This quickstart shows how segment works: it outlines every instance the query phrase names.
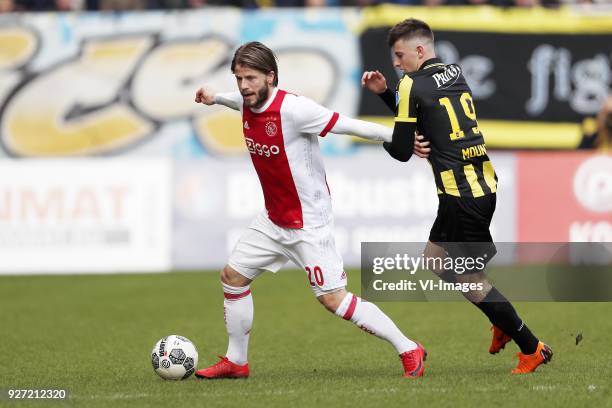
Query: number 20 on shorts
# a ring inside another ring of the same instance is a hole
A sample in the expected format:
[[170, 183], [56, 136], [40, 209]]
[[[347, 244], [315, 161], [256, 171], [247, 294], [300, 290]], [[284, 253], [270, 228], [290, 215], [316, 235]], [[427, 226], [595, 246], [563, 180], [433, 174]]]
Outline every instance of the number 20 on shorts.
[[320, 267], [315, 265], [313, 269], [307, 266], [305, 269], [308, 275], [308, 279], [311, 286], [312, 287], [317, 286], [322, 287], [324, 284], [324, 279], [322, 271]]

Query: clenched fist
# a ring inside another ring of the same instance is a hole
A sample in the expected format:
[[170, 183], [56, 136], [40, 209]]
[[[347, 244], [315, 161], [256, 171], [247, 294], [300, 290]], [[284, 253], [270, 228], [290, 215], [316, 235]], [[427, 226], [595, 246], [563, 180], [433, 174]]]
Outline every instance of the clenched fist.
[[195, 102], [198, 103], [202, 103], [208, 105], [212, 105], [215, 103], [214, 100], [214, 95], [209, 89], [205, 88], [201, 88], [196, 91]]

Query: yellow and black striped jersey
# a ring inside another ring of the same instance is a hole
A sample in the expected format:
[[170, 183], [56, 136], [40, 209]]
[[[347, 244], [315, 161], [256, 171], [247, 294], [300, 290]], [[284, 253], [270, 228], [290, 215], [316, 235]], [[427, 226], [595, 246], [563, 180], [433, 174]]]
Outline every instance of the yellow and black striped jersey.
[[438, 58], [427, 60], [418, 71], [405, 75], [398, 84], [396, 92], [396, 111], [395, 122], [409, 122], [416, 123], [416, 128], [431, 144], [431, 152], [428, 160], [433, 168], [438, 193], [461, 197], [477, 197], [497, 192], [497, 177], [487, 153], [484, 138], [478, 127], [475, 108], [470, 89], [465, 80], [460, 67], [454, 64], [445, 65]]

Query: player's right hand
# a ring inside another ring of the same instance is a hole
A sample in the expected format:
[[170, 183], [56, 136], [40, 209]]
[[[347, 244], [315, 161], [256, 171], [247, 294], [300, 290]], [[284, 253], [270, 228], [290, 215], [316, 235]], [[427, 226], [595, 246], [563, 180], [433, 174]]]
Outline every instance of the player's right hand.
[[424, 158], [428, 158], [432, 148], [428, 147], [431, 143], [428, 141], [426, 141], [424, 136], [419, 134], [415, 132], [415, 140], [414, 142], [413, 153], [419, 157]]
[[371, 91], [377, 94], [383, 93], [387, 88], [386, 79], [383, 74], [377, 70], [375, 71], [365, 71], [362, 76], [361, 85]]
[[209, 89], [205, 88], [200, 88], [196, 91], [195, 102], [198, 103], [202, 103], [208, 105], [213, 105], [214, 103], [214, 95]]

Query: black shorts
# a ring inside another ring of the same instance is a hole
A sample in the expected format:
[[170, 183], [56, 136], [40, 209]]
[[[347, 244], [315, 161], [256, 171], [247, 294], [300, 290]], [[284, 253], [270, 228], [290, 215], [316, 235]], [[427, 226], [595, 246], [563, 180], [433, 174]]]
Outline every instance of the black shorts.
[[[430, 232], [429, 240], [445, 249], [448, 256], [454, 258], [461, 257], [482, 258], [485, 266], [497, 252], [490, 233], [490, 225], [496, 206], [496, 194], [489, 194], [478, 198], [466, 197], [457, 197], [444, 194], [440, 194], [437, 216]], [[471, 272], [478, 272], [485, 268], [479, 268]]]

